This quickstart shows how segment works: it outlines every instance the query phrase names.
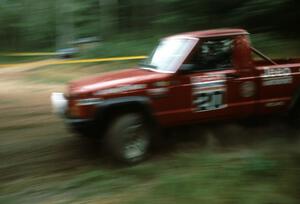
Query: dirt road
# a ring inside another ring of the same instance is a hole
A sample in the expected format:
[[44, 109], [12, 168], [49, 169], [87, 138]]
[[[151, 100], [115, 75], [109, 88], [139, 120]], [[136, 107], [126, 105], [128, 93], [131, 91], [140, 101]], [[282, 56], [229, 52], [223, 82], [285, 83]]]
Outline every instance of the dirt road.
[[[77, 139], [66, 130], [63, 121], [52, 115], [49, 100], [50, 95], [52, 91], [63, 91], [65, 86], [59, 85], [47, 85], [24, 81], [24, 77], [27, 75], [29, 70], [35, 69], [47, 63], [43, 62], [19, 67], [13, 67], [0, 69], [0, 162], [0, 192], [6, 192], [6, 199], [16, 196], [13, 200], [17, 203], [18, 199], [22, 203], [26, 203], [26, 192], [31, 191], [41, 191], [44, 185], [55, 185], [60, 181], [60, 177], [71, 176], [82, 169], [99, 162], [97, 159], [97, 147], [93, 148], [93, 144], [84, 144], [84, 141]], [[27, 203], [31, 203], [34, 201], [31, 197]], [[41, 183], [39, 178], [43, 178]], [[53, 184], [48, 183], [52, 180]]]

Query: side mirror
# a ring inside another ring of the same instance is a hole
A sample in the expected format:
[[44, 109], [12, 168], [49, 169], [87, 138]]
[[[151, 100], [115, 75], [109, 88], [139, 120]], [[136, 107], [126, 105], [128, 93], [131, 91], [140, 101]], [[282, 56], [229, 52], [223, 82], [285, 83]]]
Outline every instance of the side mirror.
[[183, 64], [179, 69], [179, 73], [180, 73], [184, 74], [193, 72], [196, 68], [196, 65], [192, 64]]

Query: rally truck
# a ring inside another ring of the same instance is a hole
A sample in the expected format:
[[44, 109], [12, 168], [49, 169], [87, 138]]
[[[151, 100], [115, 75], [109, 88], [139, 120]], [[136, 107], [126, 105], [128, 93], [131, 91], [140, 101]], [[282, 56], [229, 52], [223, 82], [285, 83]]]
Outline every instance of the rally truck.
[[140, 162], [146, 158], [154, 138], [158, 136], [158, 129], [194, 123], [200, 124], [215, 121], [253, 117], [261, 117], [277, 113], [287, 113], [296, 120], [300, 111], [300, 59], [271, 59], [251, 45], [248, 31], [241, 29], [216, 29], [178, 34], [162, 39], [151, 55], [135, 68], [120, 70], [71, 82], [66, 93], [52, 93], [52, 100], [54, 111], [64, 117], [69, 127], [85, 137], [91, 132], [103, 140], [109, 155], [118, 160], [130, 164]]

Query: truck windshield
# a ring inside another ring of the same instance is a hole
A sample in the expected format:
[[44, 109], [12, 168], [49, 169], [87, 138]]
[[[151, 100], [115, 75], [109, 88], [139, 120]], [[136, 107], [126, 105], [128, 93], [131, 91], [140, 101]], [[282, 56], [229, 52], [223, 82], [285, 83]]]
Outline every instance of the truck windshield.
[[195, 40], [193, 39], [177, 38], [171, 38], [163, 40], [162, 40], [155, 50], [152, 53], [145, 61], [141, 64], [142, 68], [148, 68], [163, 72], [175, 72], [189, 53], [194, 46], [195, 44]]

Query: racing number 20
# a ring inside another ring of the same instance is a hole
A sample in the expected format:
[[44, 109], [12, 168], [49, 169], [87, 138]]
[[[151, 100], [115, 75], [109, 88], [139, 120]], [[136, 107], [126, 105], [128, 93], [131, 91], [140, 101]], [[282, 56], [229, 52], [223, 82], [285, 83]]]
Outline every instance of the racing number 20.
[[219, 90], [221, 91], [205, 92], [204, 92], [197, 94], [195, 101], [195, 103], [197, 111], [206, 111], [218, 109], [223, 108], [224, 106], [223, 97], [224, 99], [224, 91]]

